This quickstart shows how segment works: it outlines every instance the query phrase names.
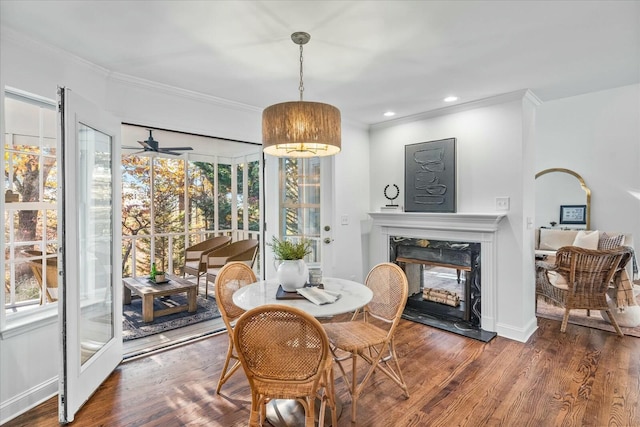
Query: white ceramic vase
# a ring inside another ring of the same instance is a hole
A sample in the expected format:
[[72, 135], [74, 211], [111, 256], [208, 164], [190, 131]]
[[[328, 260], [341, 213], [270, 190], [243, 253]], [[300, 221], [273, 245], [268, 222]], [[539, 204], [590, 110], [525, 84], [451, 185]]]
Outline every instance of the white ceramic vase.
[[308, 268], [304, 260], [283, 260], [277, 268], [277, 278], [282, 287], [285, 292], [294, 292], [299, 288], [304, 287], [307, 281], [309, 273]]

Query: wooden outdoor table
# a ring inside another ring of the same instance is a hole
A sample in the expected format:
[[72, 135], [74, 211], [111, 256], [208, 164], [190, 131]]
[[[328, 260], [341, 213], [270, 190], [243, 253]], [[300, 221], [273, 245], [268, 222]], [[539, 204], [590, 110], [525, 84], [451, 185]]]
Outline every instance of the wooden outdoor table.
[[[151, 322], [156, 317], [184, 311], [193, 312], [197, 311], [197, 297], [198, 285], [189, 281], [172, 275], [166, 275], [170, 280], [166, 283], [155, 284], [146, 277], [135, 277], [123, 278], [123, 304], [130, 304], [132, 294], [142, 297], [142, 316], [144, 322]], [[162, 309], [154, 310], [154, 299], [160, 297], [178, 294], [186, 292], [187, 298], [187, 305], [172, 306]]]

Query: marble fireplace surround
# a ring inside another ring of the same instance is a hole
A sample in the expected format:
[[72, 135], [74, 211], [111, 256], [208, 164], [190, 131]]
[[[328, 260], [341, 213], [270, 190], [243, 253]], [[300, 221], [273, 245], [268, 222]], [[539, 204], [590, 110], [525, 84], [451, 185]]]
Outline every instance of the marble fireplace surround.
[[481, 329], [496, 333], [497, 264], [496, 234], [498, 230], [500, 221], [507, 215], [500, 213], [428, 213], [406, 212], [371, 212], [369, 214], [373, 220], [371, 235], [371, 259], [372, 265], [389, 261], [389, 238], [395, 236], [446, 241], [473, 242], [481, 243], [481, 284], [482, 288], [481, 311]]

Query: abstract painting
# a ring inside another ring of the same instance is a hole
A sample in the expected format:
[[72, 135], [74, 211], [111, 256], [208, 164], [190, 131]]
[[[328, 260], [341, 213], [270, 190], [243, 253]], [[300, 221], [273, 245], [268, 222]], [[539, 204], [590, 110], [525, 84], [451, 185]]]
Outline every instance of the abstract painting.
[[405, 145], [405, 212], [456, 212], [456, 138], [450, 138], [441, 140]]

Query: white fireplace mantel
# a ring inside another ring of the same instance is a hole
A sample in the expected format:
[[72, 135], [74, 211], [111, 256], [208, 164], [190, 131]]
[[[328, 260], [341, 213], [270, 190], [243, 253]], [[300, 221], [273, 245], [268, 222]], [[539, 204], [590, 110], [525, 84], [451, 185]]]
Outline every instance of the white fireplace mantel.
[[476, 232], [494, 232], [498, 230], [499, 222], [507, 215], [500, 213], [429, 213], [407, 212], [372, 212], [368, 214], [373, 218], [376, 225], [383, 226], [443, 230], [469, 231]]
[[481, 262], [481, 284], [482, 288], [481, 309], [481, 329], [496, 332], [497, 268], [496, 234], [498, 230], [500, 221], [507, 215], [503, 213], [426, 213], [404, 212], [372, 212], [368, 214], [373, 218], [373, 225], [371, 233], [372, 246], [371, 259], [371, 265], [389, 261], [389, 237], [405, 237], [464, 242], [479, 242], [481, 246], [480, 254]]

